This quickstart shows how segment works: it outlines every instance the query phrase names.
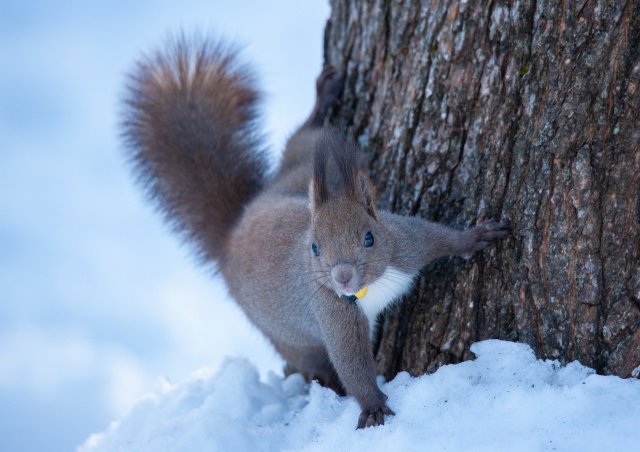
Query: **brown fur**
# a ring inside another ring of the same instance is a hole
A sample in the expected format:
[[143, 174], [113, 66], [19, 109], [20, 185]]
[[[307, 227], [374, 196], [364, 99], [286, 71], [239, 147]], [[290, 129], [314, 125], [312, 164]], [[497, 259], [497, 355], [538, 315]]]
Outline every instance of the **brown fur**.
[[[255, 130], [256, 105], [259, 95], [248, 72], [237, 63], [235, 53], [219, 43], [201, 40], [192, 46], [183, 38], [139, 64], [132, 76], [126, 108], [125, 136], [142, 182], [168, 219], [189, 239], [195, 241], [206, 260], [216, 260], [231, 293], [249, 319], [268, 338], [287, 363], [286, 373], [297, 372], [355, 398], [362, 408], [357, 428], [384, 424], [384, 416], [393, 414], [377, 384], [370, 339], [378, 313], [408, 290], [415, 275], [431, 260], [447, 254], [467, 256], [507, 234], [504, 224], [490, 221], [462, 232], [417, 218], [400, 216], [377, 210], [374, 187], [360, 162], [356, 143], [339, 129], [325, 125], [338, 99], [342, 84], [334, 69], [327, 66], [318, 79], [316, 104], [308, 120], [288, 141], [280, 166], [269, 180], [260, 140]], [[352, 295], [367, 286], [369, 291], [365, 298], [353, 302]]]
[[262, 138], [257, 130], [257, 104], [261, 96], [255, 85], [251, 71], [238, 63], [234, 49], [220, 42], [200, 40], [194, 46], [184, 36], [169, 41], [167, 50], [155, 52], [141, 60], [129, 77], [123, 134], [139, 178], [171, 224], [190, 241], [195, 241], [204, 261], [220, 259], [229, 233], [240, 217], [244, 206], [260, 192], [266, 180], [267, 167]]

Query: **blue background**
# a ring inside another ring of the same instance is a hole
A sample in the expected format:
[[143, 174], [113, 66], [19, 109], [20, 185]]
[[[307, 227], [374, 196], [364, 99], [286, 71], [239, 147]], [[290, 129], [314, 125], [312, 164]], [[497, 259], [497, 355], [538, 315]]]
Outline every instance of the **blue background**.
[[257, 332], [250, 327], [209, 270], [195, 266], [188, 246], [180, 246], [134, 184], [118, 136], [118, 113], [126, 73], [137, 56], [163, 42], [169, 32], [182, 30], [212, 30], [245, 44], [245, 58], [254, 64], [268, 94], [265, 104], [265, 127], [273, 149], [279, 152], [288, 136], [313, 107], [314, 81], [321, 68], [323, 29], [330, 9], [325, 1], [90, 1], [55, 2], [0, 0], [0, 449], [4, 451], [68, 451], [127, 411], [140, 396], [154, 388], [159, 378], [178, 382], [200, 367], [217, 367], [226, 355], [246, 355], [263, 370], [280, 369], [282, 363]]

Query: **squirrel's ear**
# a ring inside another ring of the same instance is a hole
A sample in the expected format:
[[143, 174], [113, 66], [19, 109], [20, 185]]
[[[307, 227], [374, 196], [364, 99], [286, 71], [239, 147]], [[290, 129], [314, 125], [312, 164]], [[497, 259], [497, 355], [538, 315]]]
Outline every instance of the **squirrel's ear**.
[[311, 181], [309, 190], [311, 206], [312, 210], [314, 210], [323, 204], [328, 200], [328, 191], [326, 181], [326, 169], [328, 156], [326, 148], [321, 146], [315, 149], [313, 164], [313, 175]]
[[359, 194], [361, 199], [361, 201], [370, 216], [374, 218], [377, 221], [379, 221], [376, 205], [376, 190], [369, 177], [361, 172], [358, 172], [357, 178]]

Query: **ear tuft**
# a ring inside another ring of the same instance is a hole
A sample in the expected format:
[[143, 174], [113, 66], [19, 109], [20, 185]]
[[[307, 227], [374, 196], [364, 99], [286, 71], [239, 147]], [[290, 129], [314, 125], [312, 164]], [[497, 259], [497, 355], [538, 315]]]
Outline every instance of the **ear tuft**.
[[358, 184], [360, 199], [360, 201], [366, 209], [369, 215], [379, 222], [379, 218], [376, 206], [377, 199], [375, 186], [373, 184], [370, 178], [362, 172], [358, 172]]
[[312, 210], [326, 202], [329, 196], [327, 185], [327, 165], [330, 154], [341, 181], [344, 194], [354, 201], [364, 206], [371, 217], [378, 221], [378, 215], [376, 207], [376, 194], [375, 189], [361, 162], [361, 153], [359, 147], [345, 129], [333, 126], [325, 125], [318, 140], [314, 156], [313, 176], [310, 188], [310, 194]]
[[313, 173], [309, 189], [311, 206], [312, 210], [315, 210], [328, 200], [328, 192], [326, 179], [326, 175], [328, 155], [328, 148], [320, 144], [315, 149], [313, 159]]
[[327, 129], [330, 140], [326, 140], [330, 143], [330, 148], [345, 191], [348, 196], [357, 199], [359, 190], [357, 186], [359, 181], [357, 181], [359, 170], [359, 149], [354, 141], [351, 137], [345, 130], [336, 128]]

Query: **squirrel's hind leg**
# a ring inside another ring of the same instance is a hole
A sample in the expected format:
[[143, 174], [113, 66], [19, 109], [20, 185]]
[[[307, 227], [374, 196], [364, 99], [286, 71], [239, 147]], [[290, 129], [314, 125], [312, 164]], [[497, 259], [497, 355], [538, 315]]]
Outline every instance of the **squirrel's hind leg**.
[[316, 81], [316, 102], [313, 110], [308, 120], [306, 121], [305, 126], [310, 127], [322, 127], [327, 119], [330, 119], [335, 112], [332, 111], [334, 106], [339, 104], [339, 96], [342, 91], [344, 84], [344, 77], [338, 75], [334, 66], [326, 65]]
[[346, 392], [339, 379], [335, 370], [331, 364], [327, 361], [321, 368], [314, 369], [313, 371], [306, 371], [297, 368], [289, 362], [286, 363], [284, 370], [285, 377], [299, 372], [304, 378], [306, 382], [317, 381], [322, 386], [330, 389], [340, 396], [346, 396]]

